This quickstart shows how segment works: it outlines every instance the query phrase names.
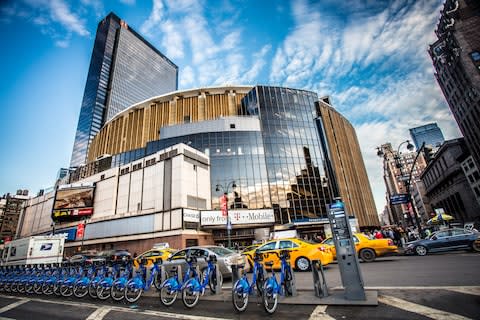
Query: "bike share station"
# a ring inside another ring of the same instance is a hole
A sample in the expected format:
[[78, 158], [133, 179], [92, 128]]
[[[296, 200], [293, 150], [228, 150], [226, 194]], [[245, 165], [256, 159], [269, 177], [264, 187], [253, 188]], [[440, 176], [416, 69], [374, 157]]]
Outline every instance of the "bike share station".
[[[344, 204], [340, 198], [335, 198], [333, 203], [329, 206], [329, 212], [328, 216], [332, 231], [333, 238], [336, 250], [337, 261], [340, 272], [343, 288], [329, 290], [326, 281], [324, 270], [320, 261], [314, 259], [311, 263], [311, 270], [313, 279], [312, 286], [313, 290], [304, 288], [298, 289], [295, 285], [295, 273], [293, 273], [293, 277], [291, 294], [282, 296], [280, 300], [282, 304], [328, 305], [343, 305], [378, 306], [378, 291], [374, 290], [365, 290], [353, 239], [352, 232]], [[204, 300], [231, 301], [231, 291], [224, 288], [223, 292], [218, 292], [214, 295], [204, 296]], [[243, 265], [232, 265], [232, 284], [241, 277]]]

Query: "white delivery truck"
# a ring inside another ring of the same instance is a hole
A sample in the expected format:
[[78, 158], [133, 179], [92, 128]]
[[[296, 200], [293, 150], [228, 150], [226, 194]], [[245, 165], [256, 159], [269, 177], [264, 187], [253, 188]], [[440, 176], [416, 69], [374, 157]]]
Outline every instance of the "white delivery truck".
[[5, 244], [1, 257], [1, 265], [17, 265], [36, 264], [59, 263], [63, 261], [63, 255], [65, 239], [65, 235], [56, 235], [52, 236], [33, 236], [21, 239], [17, 239]]

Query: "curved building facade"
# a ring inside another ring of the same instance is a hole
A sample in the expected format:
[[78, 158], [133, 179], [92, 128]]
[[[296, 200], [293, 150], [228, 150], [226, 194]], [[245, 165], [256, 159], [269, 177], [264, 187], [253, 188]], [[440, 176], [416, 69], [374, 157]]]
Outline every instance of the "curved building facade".
[[[179, 91], [150, 99], [135, 105], [118, 114], [104, 125], [93, 141], [87, 158], [91, 161], [109, 154], [112, 158], [111, 167], [123, 165], [179, 143], [184, 143], [209, 156], [210, 160], [211, 209], [220, 210], [220, 197], [226, 190], [228, 194], [228, 208], [233, 209], [274, 209], [275, 229], [297, 229], [302, 236], [312, 237], [328, 224], [327, 207], [333, 197], [340, 196], [345, 202], [349, 213], [358, 219], [360, 227], [378, 227], [379, 223], [370, 186], [354, 129], [350, 123], [330, 106], [328, 98], [320, 99], [315, 92], [288, 88], [265, 86], [229, 86]], [[255, 231], [250, 227], [236, 226], [232, 231], [232, 241], [251, 241]], [[212, 230], [214, 239], [217, 243], [226, 241], [226, 230], [224, 226]], [[189, 208], [201, 210], [196, 199], [190, 199]]]

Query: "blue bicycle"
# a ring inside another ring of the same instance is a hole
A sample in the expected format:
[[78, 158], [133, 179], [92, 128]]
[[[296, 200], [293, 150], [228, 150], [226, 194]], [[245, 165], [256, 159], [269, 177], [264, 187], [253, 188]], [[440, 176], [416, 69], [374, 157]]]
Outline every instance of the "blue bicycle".
[[147, 270], [145, 266], [147, 262], [146, 259], [142, 259], [141, 263], [139, 265], [140, 272], [127, 282], [124, 292], [125, 292], [125, 298], [128, 302], [133, 303], [137, 301], [140, 297], [144, 291], [148, 291], [151, 287], [153, 283], [156, 288], [160, 288], [160, 283], [154, 283], [159, 281], [157, 274], [159, 273], [160, 269], [158, 265], [160, 262], [153, 264], [151, 269], [149, 278], [147, 280]]
[[243, 277], [236, 281], [232, 288], [232, 302], [235, 308], [238, 312], [242, 312], [246, 310], [248, 304], [249, 296], [255, 292], [255, 287], [257, 292], [257, 296], [262, 296], [264, 280], [264, 273], [265, 273], [262, 263], [261, 265], [262, 258], [262, 254], [258, 253], [255, 253], [254, 259], [252, 281], [249, 283], [246, 272], [244, 271], [242, 276]]
[[167, 279], [161, 284], [160, 289], [160, 300], [163, 305], [168, 307], [172, 305], [175, 301], [179, 292], [181, 292], [184, 283], [196, 273], [195, 269], [192, 265], [194, 259], [187, 255], [186, 259], [187, 265], [186, 269], [184, 273], [181, 282], [178, 275], [178, 268], [175, 266], [172, 271], [173, 276]]
[[130, 262], [125, 262], [122, 268], [121, 267], [120, 275], [118, 278], [113, 281], [111, 288], [111, 298], [116, 301], [120, 301], [124, 299], [125, 297], [125, 290], [127, 282], [130, 280], [132, 272], [132, 263]]
[[[206, 287], [209, 286], [212, 293], [216, 293], [218, 286], [222, 286], [222, 279], [219, 284], [217, 281], [217, 272], [221, 272], [216, 269], [216, 262], [217, 260], [215, 255], [209, 255], [207, 262], [208, 263], [207, 268], [203, 273], [202, 280], [199, 275], [195, 272], [193, 277], [187, 280], [184, 284], [182, 288], [182, 300], [184, 305], [188, 308], [192, 308], [198, 303], [200, 295], [204, 295]], [[196, 262], [196, 257], [190, 257], [192, 260], [192, 266], [195, 270]], [[221, 273], [218, 275], [221, 276]]]
[[293, 279], [293, 272], [291, 267], [289, 263], [290, 259], [290, 255], [288, 250], [282, 250], [279, 255], [277, 252], [268, 253], [277, 255], [281, 261], [280, 283], [278, 283], [273, 267], [273, 263], [272, 261], [264, 263], [266, 267], [270, 267], [272, 272], [270, 277], [265, 280], [263, 288], [263, 293], [262, 297], [264, 309], [265, 309], [267, 313], [272, 314], [275, 312], [278, 305], [278, 295], [292, 295]]

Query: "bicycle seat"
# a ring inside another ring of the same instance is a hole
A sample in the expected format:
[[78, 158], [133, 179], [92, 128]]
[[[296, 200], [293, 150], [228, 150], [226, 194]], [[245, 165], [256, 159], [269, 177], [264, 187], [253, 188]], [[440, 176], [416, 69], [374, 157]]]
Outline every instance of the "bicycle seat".
[[266, 264], [265, 265], [268, 267], [272, 267], [274, 263], [272, 262], [274, 261], [269, 261], [264, 263]]

